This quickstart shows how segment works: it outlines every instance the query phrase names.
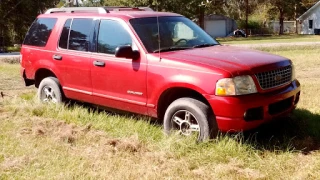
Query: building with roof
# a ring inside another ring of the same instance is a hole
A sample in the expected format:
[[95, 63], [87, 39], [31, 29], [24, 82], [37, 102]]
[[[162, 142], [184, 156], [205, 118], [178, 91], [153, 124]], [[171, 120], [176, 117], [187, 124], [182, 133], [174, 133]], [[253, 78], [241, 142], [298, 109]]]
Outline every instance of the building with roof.
[[318, 1], [318, 2], [302, 15], [296, 20], [300, 23], [298, 33], [301, 34], [320, 34], [320, 1]]
[[237, 29], [237, 25], [236, 21], [228, 17], [222, 15], [218, 15], [213, 14], [205, 16], [204, 23], [204, 29], [207, 33], [213, 37], [225, 37], [231, 33], [236, 29]]

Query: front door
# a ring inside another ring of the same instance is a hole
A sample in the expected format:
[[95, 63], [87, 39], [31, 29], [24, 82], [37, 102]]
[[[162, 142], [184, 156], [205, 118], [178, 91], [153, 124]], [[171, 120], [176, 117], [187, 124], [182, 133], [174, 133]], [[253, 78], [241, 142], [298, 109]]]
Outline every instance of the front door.
[[101, 20], [97, 37], [97, 53], [93, 53], [91, 62], [92, 64], [92, 68], [91, 75], [92, 79], [93, 95], [95, 103], [101, 105], [127, 111], [147, 114], [146, 101], [147, 97], [146, 90], [146, 65], [145, 60], [143, 57], [137, 60], [115, 57], [115, 50], [118, 46], [125, 45], [130, 45], [132, 48], [137, 50], [132, 37], [129, 32], [125, 23], [115, 20]]

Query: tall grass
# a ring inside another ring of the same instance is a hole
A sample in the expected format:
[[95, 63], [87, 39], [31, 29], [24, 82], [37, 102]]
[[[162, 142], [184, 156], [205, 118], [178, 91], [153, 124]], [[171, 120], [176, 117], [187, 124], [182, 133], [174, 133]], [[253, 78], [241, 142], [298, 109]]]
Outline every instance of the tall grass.
[[281, 119], [249, 132], [234, 134], [222, 134], [212, 141], [197, 144], [192, 137], [186, 138], [175, 134], [168, 136], [164, 135], [161, 126], [150, 119], [133, 115], [123, 115], [105, 111], [80, 103], [73, 103], [65, 105], [44, 104], [37, 102], [34, 96], [35, 88], [23, 89], [19, 77], [19, 65], [4, 63], [0, 63], [0, 90], [8, 96], [0, 99], [0, 179], [181, 179], [185, 178], [192, 179], [317, 179], [320, 175], [320, 160], [319, 143], [320, 115], [318, 103], [320, 98], [315, 95], [320, 89], [319, 71], [320, 67], [318, 54], [320, 49], [305, 47], [301, 48], [265, 48], [261, 50], [289, 57], [296, 65], [297, 77], [302, 85], [301, 103], [291, 117]]

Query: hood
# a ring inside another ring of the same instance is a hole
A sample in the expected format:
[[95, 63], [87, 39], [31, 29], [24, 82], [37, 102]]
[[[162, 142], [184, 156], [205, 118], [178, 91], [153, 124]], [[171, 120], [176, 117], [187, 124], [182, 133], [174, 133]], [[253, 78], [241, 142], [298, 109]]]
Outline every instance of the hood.
[[260, 72], [267, 71], [290, 65], [291, 61], [286, 58], [268, 53], [263, 52], [255, 50], [241, 48], [229, 46], [222, 46], [218, 45], [212, 47], [191, 49], [161, 53], [161, 57], [165, 59], [179, 61], [183, 61], [188, 62], [194, 64], [200, 64], [217, 68], [228, 72], [233, 75], [252, 74]]

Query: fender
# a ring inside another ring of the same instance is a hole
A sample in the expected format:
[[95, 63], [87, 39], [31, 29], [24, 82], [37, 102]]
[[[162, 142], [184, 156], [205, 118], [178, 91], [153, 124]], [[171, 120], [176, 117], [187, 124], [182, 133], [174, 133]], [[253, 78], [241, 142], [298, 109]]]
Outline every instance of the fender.
[[58, 79], [61, 85], [65, 84], [64, 83], [63, 80], [62, 75], [59, 69], [61, 68], [57, 68], [56, 64], [51, 60], [47, 60], [43, 59], [42, 60], [36, 61], [34, 65], [35, 69], [34, 73], [32, 75], [32, 79], [35, 79], [35, 75], [38, 70], [43, 69], [47, 69], [51, 71]]
[[[165, 91], [171, 88], [185, 88], [196, 91], [197, 92], [202, 95], [214, 93], [215, 89], [215, 82], [216, 82], [215, 78], [211, 76], [211, 78], [207, 77], [208, 78], [200, 78], [191, 74], [190, 75], [184, 74], [176, 74], [178, 75], [174, 75], [167, 79], [161, 79], [165, 81], [157, 81], [157, 87], [150, 89], [148, 87], [148, 95], [149, 93], [148, 102], [148, 106], [151, 107], [156, 107], [161, 96]], [[210, 79], [209, 83], [208, 79]]]

